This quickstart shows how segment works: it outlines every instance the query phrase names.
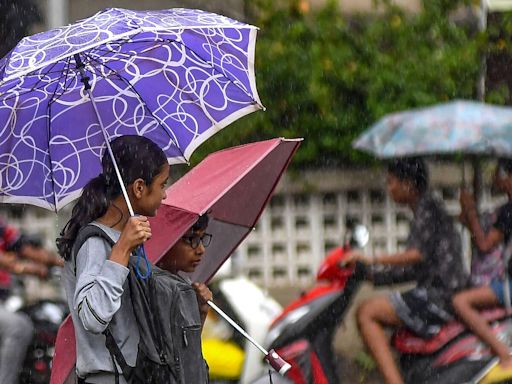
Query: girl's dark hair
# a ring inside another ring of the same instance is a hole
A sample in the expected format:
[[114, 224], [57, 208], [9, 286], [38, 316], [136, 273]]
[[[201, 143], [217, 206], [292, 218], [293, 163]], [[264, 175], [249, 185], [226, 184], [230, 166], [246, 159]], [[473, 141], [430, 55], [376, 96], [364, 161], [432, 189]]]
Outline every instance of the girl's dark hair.
[[[73, 208], [71, 218], [64, 227], [56, 241], [58, 252], [65, 260], [69, 260], [74, 242], [80, 229], [84, 226], [105, 214], [111, 201], [122, 193], [112, 160], [106, 149], [102, 159], [102, 173], [88, 182], [85, 186], [80, 197]], [[163, 151], [151, 140], [142, 136], [132, 135], [125, 135], [115, 139], [110, 143], [124, 183], [128, 185], [140, 178], [149, 186], [153, 179], [161, 170], [163, 165], [167, 163], [167, 159]]]
[[407, 181], [411, 182], [417, 191], [422, 194], [427, 190], [429, 179], [428, 171], [425, 163], [422, 158], [414, 157], [395, 159], [388, 162], [388, 172], [402, 181]]
[[200, 216], [199, 217], [198, 219], [191, 228], [191, 231], [194, 232], [204, 230], [208, 227], [209, 222], [209, 218], [208, 214], [204, 214]]

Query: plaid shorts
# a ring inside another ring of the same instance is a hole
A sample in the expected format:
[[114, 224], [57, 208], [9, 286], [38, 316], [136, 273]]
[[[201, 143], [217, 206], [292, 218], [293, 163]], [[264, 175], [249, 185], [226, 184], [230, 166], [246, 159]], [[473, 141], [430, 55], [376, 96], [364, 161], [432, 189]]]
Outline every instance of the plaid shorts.
[[429, 301], [425, 288], [415, 288], [405, 292], [394, 291], [390, 295], [390, 301], [398, 316], [407, 327], [419, 336], [425, 338], [430, 338], [436, 335], [444, 323], [454, 318], [446, 311]]

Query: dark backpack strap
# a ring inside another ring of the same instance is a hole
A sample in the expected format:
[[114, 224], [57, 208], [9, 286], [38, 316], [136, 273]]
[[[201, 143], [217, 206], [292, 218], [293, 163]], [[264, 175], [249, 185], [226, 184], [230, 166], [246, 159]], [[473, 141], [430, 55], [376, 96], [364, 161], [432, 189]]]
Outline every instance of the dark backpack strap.
[[89, 238], [94, 237], [99, 237], [103, 239], [112, 247], [115, 243], [115, 242], [104, 230], [97, 226], [93, 224], [89, 224], [82, 228], [81, 228], [73, 245], [71, 256], [74, 264], [74, 273], [76, 276], [76, 256], [83, 245]]
[[[109, 325], [103, 333], [106, 338], [105, 345], [111, 356], [112, 360], [115, 377], [115, 384], [119, 384], [119, 373], [117, 367], [116, 360], [122, 370], [123, 375], [128, 381], [132, 373], [132, 367], [128, 366], [110, 330]], [[98, 237], [104, 239], [111, 247], [116, 243], [104, 230], [97, 226], [92, 224], [89, 224], [80, 230], [73, 245], [72, 254], [72, 258], [74, 265], [74, 273], [76, 276], [76, 256], [83, 245], [90, 237]]]
[[119, 383], [119, 373], [117, 369], [116, 360], [121, 368], [122, 373], [126, 380], [129, 382], [132, 376], [133, 367], [129, 366], [126, 361], [111, 332], [110, 331], [110, 327], [108, 326], [103, 333], [106, 338], [105, 344], [107, 349], [112, 357], [114, 367], [116, 383], [117, 384]]
[[152, 312], [155, 315], [149, 316], [153, 318], [153, 325], [156, 331], [157, 347], [160, 358], [161, 363], [166, 364], [167, 360], [167, 355], [165, 351], [165, 342], [163, 339], [164, 332], [163, 327], [161, 323], [156, 304], [156, 291], [154, 285], [155, 284], [152, 278], [148, 279], [149, 293], [149, 301]]

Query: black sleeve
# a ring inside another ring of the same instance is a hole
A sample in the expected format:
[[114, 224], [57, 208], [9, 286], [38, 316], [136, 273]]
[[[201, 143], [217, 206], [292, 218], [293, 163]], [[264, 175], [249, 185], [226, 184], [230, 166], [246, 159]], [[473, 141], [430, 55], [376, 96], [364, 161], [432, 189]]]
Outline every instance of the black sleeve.
[[437, 212], [431, 207], [422, 205], [418, 209], [418, 211], [415, 215], [414, 220], [412, 221], [406, 247], [407, 250], [416, 249], [421, 253], [422, 258], [425, 258], [429, 256], [431, 252], [433, 233], [436, 227]]

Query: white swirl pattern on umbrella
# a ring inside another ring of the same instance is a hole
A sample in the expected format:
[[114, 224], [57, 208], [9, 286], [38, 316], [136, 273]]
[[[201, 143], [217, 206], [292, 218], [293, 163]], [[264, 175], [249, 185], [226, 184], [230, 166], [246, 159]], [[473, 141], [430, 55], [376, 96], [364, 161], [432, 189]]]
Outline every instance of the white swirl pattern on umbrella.
[[26, 202], [56, 210], [76, 197], [86, 182], [100, 172], [100, 159], [104, 149], [104, 142], [99, 123], [81, 79], [74, 56], [78, 53], [83, 63], [100, 116], [110, 138], [128, 134], [145, 135], [163, 147], [171, 163], [186, 161], [194, 149], [216, 132], [243, 115], [262, 108], [255, 86], [253, 60], [256, 28], [221, 16], [201, 11], [181, 9], [148, 12], [109, 9], [72, 25], [25, 38], [0, 63], [0, 202]]

